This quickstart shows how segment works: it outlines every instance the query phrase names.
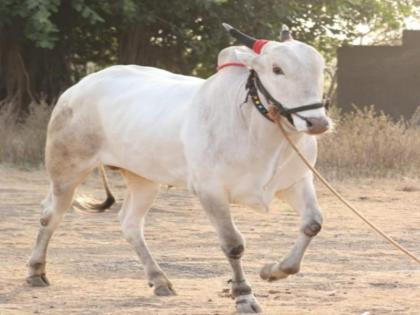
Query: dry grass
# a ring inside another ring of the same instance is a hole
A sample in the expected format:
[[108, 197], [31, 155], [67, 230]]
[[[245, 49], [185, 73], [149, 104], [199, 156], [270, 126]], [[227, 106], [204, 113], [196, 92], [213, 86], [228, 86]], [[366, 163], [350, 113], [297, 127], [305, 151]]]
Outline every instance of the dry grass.
[[46, 129], [51, 112], [52, 107], [47, 106], [44, 102], [40, 104], [32, 104], [30, 107], [30, 113], [25, 122], [17, 122], [10, 113], [10, 106], [5, 105], [0, 112], [0, 163], [13, 164], [22, 167], [36, 167], [42, 164], [43, 160], [46, 134]]
[[372, 106], [361, 109], [355, 108], [354, 112], [343, 114], [336, 109], [331, 114], [335, 118], [336, 128], [332, 133], [322, 136], [320, 140], [318, 167], [325, 173], [338, 179], [349, 176], [354, 177], [386, 177], [398, 175], [418, 176], [420, 169], [420, 107], [410, 120], [393, 121], [389, 116], [377, 111]]
[[[332, 109], [331, 114], [336, 124], [335, 130], [331, 133], [320, 137], [318, 168], [330, 178], [340, 179], [346, 177], [378, 177], [403, 176], [418, 177], [420, 169], [420, 107], [410, 120], [406, 121], [402, 120], [395, 122], [387, 116], [377, 111], [372, 107], [361, 109], [356, 109], [353, 113], [343, 114], [337, 109]], [[51, 107], [44, 104], [33, 104], [31, 108], [31, 113], [24, 123], [16, 123], [11, 119], [6, 105], [0, 113], [0, 163], [7, 163], [25, 167], [37, 166], [42, 164], [45, 144], [46, 127], [51, 113]]]

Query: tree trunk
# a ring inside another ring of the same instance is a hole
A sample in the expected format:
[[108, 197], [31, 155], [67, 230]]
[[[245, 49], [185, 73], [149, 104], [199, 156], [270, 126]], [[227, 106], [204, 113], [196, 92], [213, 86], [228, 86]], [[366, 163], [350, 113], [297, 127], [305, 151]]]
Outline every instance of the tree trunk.
[[148, 34], [147, 30], [143, 29], [139, 26], [135, 25], [132, 25], [122, 32], [119, 37], [118, 53], [118, 57], [119, 63], [124, 64], [138, 64], [146, 66], [156, 66], [156, 58], [153, 54], [153, 50], [150, 42], [151, 34]]
[[0, 37], [2, 44], [0, 47], [0, 99], [3, 104], [14, 103], [13, 112], [20, 112], [24, 104], [27, 104], [33, 100], [36, 100], [30, 83], [30, 79], [26, 69], [25, 64], [19, 44], [11, 38]]
[[59, 47], [51, 50], [37, 48], [30, 44], [24, 45], [12, 36], [5, 36], [0, 34], [0, 106], [11, 105], [13, 116], [20, 119], [25, 117], [29, 110], [29, 106], [31, 102], [39, 102], [43, 100], [50, 104], [58, 97], [61, 92], [71, 84], [71, 80], [69, 68], [64, 56]]

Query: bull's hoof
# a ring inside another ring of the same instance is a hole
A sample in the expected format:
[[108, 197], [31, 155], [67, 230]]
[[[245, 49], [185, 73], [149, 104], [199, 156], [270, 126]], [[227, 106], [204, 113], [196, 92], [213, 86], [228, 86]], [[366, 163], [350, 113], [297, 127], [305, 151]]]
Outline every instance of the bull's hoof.
[[154, 287], [154, 294], [157, 296], [172, 296], [176, 295], [176, 291], [174, 289], [172, 284], [163, 272], [159, 271], [156, 272], [151, 274], [150, 280], [149, 281], [149, 285], [150, 287]]
[[285, 271], [281, 270], [277, 263], [270, 263], [272, 264], [267, 264], [262, 268], [260, 272], [260, 276], [262, 279], [270, 282], [286, 278], [287, 277], [291, 274]]
[[238, 313], [243, 314], [255, 313], [259, 313], [263, 312], [261, 307], [258, 303], [253, 294], [246, 294], [248, 295], [243, 295], [236, 297], [236, 309]]
[[26, 281], [30, 286], [35, 287], [45, 287], [50, 285], [50, 284], [45, 274], [40, 274], [42, 275], [36, 275], [30, 276], [26, 278]]
[[163, 285], [160, 286], [155, 288], [154, 290], [154, 294], [157, 296], [175, 296], [176, 294], [175, 290], [173, 289], [171, 285], [167, 286]]

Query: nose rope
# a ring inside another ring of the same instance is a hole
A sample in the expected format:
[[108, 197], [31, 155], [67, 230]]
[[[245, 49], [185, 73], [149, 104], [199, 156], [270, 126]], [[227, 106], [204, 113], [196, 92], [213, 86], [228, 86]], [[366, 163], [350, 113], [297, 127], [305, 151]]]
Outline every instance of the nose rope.
[[274, 108], [274, 114], [272, 109], [270, 112], [271, 116], [276, 118], [274, 120], [279, 127], [284, 136], [293, 149], [300, 158], [304, 163], [313, 173], [327, 188], [334, 195], [345, 205], [357, 216], [382, 237], [389, 243], [416, 262], [418, 264], [420, 264], [420, 259], [414, 254], [394, 240], [373, 223], [362, 214], [358, 209], [353, 206], [335, 189], [329, 183], [308, 161], [289, 137], [283, 126], [278, 112]]

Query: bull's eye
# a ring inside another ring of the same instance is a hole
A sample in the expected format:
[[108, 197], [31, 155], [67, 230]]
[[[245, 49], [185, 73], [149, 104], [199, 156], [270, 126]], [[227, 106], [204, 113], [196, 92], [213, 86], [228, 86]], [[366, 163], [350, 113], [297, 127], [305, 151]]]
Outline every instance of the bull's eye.
[[284, 73], [282, 69], [278, 66], [273, 66], [273, 73], [277, 75], [283, 75]]

